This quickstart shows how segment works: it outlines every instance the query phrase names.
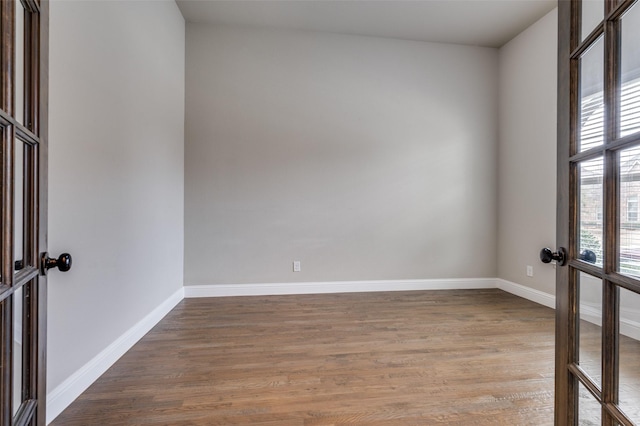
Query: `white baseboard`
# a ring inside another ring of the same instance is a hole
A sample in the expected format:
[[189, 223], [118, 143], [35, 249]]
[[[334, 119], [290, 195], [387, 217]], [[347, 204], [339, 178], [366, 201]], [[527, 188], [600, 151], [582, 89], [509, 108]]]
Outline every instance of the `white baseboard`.
[[[636, 318], [639, 312], [635, 309], [630, 309], [622, 309], [620, 319], [620, 333], [635, 340], [640, 340], [640, 323], [631, 319], [631, 317]], [[600, 327], [602, 323], [602, 312], [600, 306], [590, 303], [581, 303], [580, 307], [581, 319], [592, 323]]]
[[168, 313], [184, 298], [184, 289], [181, 288], [125, 333], [90, 361], [50, 392], [47, 396], [47, 425], [51, 422], [111, 366], [148, 332]]
[[586, 321], [601, 327], [602, 323], [602, 308], [597, 305], [589, 303], [580, 303], [580, 314], [581, 320]]
[[[496, 287], [500, 289], [553, 309], [555, 309], [555, 296], [544, 292], [501, 279], [496, 279]], [[620, 333], [626, 336], [640, 341], [640, 323], [624, 316], [625, 311], [629, 316], [634, 314], [634, 318], [638, 316], [637, 311], [630, 309], [626, 309], [621, 316], [620, 323]], [[600, 309], [597, 305], [582, 303], [580, 307], [581, 317], [584, 320], [600, 326], [601, 322], [602, 314]]]
[[640, 323], [630, 320], [621, 317], [620, 324], [620, 334], [624, 335], [633, 339], [640, 341]]
[[408, 280], [382, 280], [360, 281], [317, 282], [278, 283], [242, 284], [198, 285], [184, 286], [185, 298], [241, 296], [254, 296], [308, 294], [345, 293], [358, 292], [404, 291], [421, 290], [483, 289], [496, 288], [496, 280], [492, 278], [477, 278], [473, 279], [430, 279]]
[[526, 299], [550, 308], [555, 309], [556, 303], [555, 296], [538, 290], [502, 279], [495, 279], [496, 284], [496, 288]]

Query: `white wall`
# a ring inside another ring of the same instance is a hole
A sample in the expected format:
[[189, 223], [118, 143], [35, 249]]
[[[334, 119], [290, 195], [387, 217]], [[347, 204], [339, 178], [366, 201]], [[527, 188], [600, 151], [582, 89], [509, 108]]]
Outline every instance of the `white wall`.
[[[492, 277], [496, 275], [497, 51], [493, 49], [330, 34], [249, 29], [187, 24], [185, 174], [185, 285], [387, 279]], [[292, 260], [302, 261], [302, 273], [292, 273]]]
[[51, 5], [50, 56], [50, 135], [49, 252], [53, 254], [68, 251], [73, 255], [73, 269], [67, 273], [51, 272], [49, 281], [48, 389], [54, 389], [154, 309], [182, 287], [183, 273], [184, 21], [174, 1], [90, 1], [53, 1]]
[[[555, 249], [556, 227], [556, 178], [557, 26], [557, 8], [501, 48], [499, 53], [500, 63], [500, 75], [499, 96], [500, 101], [499, 150], [499, 184], [498, 233], [499, 237], [498, 277], [551, 294], [555, 294], [555, 270], [551, 264], [542, 264], [539, 259], [539, 250], [544, 247]], [[534, 277], [526, 277], [526, 265], [533, 265]]]

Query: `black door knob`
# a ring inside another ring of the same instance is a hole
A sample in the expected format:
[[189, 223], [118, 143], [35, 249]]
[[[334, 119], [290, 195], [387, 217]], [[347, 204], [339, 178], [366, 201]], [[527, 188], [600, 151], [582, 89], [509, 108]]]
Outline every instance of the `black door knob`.
[[61, 272], [65, 272], [70, 270], [72, 265], [72, 258], [69, 253], [65, 253], [61, 254], [58, 258], [49, 258], [48, 253], [44, 252], [41, 257], [41, 272], [43, 275], [46, 274], [49, 269], [57, 267]]
[[549, 263], [554, 260], [561, 266], [565, 266], [567, 259], [566, 248], [560, 247], [557, 252], [553, 252], [550, 248], [543, 248], [540, 252], [540, 260], [544, 263]]

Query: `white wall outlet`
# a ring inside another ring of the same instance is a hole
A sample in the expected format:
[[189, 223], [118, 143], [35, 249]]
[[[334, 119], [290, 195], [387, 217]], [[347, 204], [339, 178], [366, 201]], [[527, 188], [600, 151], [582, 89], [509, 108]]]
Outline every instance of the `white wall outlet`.
[[301, 262], [299, 261], [293, 261], [293, 272], [301, 272]]
[[529, 265], [527, 265], [526, 268], [526, 275], [529, 277], [533, 277], [533, 266]]

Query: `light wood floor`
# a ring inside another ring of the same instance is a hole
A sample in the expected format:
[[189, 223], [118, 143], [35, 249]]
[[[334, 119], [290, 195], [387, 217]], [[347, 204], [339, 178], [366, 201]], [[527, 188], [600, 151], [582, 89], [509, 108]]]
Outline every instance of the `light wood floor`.
[[275, 425], [549, 425], [553, 424], [554, 311], [498, 290], [470, 290], [466, 291], [443, 291], [201, 299], [186, 299], [57, 418], [53, 425]]

